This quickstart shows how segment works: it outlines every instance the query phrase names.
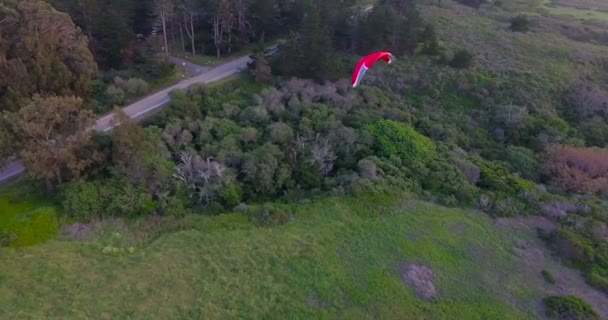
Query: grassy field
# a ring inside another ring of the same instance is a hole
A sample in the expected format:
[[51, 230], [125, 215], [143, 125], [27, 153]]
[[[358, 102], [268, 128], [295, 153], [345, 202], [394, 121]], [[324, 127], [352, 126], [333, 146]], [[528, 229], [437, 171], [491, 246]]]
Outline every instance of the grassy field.
[[[490, 219], [480, 213], [448, 209], [417, 201], [362, 198], [356, 201], [344, 199], [328, 199], [297, 207], [295, 220], [285, 225], [271, 228], [254, 227], [244, 215], [234, 214], [210, 218], [190, 217], [188, 230], [165, 234], [130, 254], [115, 256], [103, 254], [101, 241], [83, 242], [54, 240], [38, 246], [16, 249], [0, 248], [0, 259], [3, 269], [0, 279], [0, 318], [95, 318], [106, 319], [129, 318], [146, 319], [189, 318], [222, 319], [242, 318], [303, 319], [317, 318], [332, 319], [534, 319], [538, 301], [542, 298], [538, 284], [541, 280], [540, 273], [533, 279], [518, 271], [518, 262], [511, 250], [513, 239], [508, 233], [493, 229]], [[402, 281], [400, 267], [406, 263], [419, 263], [433, 269], [438, 296], [433, 302], [417, 299], [415, 292]]]
[[26, 182], [18, 182], [5, 187], [0, 188], [0, 238], [4, 239], [9, 242], [10, 246], [22, 246], [31, 245], [43, 242], [56, 236], [58, 229], [59, 223], [57, 219], [57, 209], [54, 205], [47, 201], [43, 200], [39, 193], [39, 189], [32, 185]]
[[604, 22], [608, 22], [608, 7], [605, 2], [597, 2], [597, 0], [584, 0], [568, 1], [560, 0], [556, 1], [548, 0], [543, 0], [542, 3], [544, 9], [548, 10], [549, 13], [555, 15], [565, 15], [572, 16], [578, 19], [585, 20], [596, 20]]

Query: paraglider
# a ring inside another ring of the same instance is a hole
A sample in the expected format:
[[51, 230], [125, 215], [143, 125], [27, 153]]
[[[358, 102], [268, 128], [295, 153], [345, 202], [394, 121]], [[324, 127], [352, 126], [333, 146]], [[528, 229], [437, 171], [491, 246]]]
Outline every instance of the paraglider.
[[370, 69], [378, 60], [383, 59], [389, 64], [392, 62], [393, 58], [392, 54], [389, 52], [379, 52], [368, 55], [361, 59], [354, 70], [352, 77], [352, 86], [354, 87], [358, 86], [362, 78], [368, 69]]

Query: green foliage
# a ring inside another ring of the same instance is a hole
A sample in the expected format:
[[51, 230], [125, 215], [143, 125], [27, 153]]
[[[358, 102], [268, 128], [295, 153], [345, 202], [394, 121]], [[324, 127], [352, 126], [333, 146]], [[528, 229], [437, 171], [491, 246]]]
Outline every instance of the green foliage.
[[509, 145], [504, 151], [501, 159], [509, 163], [511, 172], [519, 173], [523, 178], [535, 181], [539, 181], [541, 170], [537, 157], [532, 150], [522, 147]]
[[86, 221], [96, 218], [118, 216], [143, 216], [148, 215], [155, 211], [157, 205], [150, 194], [140, 187], [135, 186], [125, 180], [111, 179], [112, 180], [87, 182], [85, 181], [74, 182], [67, 184], [62, 192], [63, 198], [62, 204], [65, 213], [77, 219]]
[[271, 204], [265, 204], [258, 208], [249, 208], [249, 215], [254, 223], [259, 226], [276, 226], [285, 224], [295, 219], [294, 214], [289, 212], [289, 210], [280, 206], [275, 205]]
[[465, 49], [458, 49], [454, 54], [452, 58], [449, 62], [449, 65], [454, 68], [459, 69], [466, 69], [471, 67], [474, 63], [474, 56], [472, 53]]
[[592, 265], [589, 269], [585, 274], [587, 282], [591, 285], [601, 290], [605, 293], [608, 293], [608, 268], [597, 265]]
[[543, 299], [545, 306], [547, 315], [550, 319], [561, 320], [598, 320], [600, 319], [598, 314], [588, 302], [579, 297], [573, 296], [550, 296]]
[[419, 166], [423, 166], [434, 157], [436, 150], [434, 142], [427, 137], [419, 133], [413, 128], [408, 125], [389, 120], [383, 120], [367, 127], [367, 131], [375, 138], [378, 150], [383, 157], [397, 156], [408, 166], [414, 167]]
[[484, 161], [477, 163], [481, 170], [479, 186], [490, 190], [507, 194], [513, 196], [517, 196], [520, 192], [532, 190], [535, 186], [533, 182], [516, 176], [512, 174], [505, 168], [498, 164]]
[[587, 239], [583, 236], [574, 232], [562, 229], [556, 234], [554, 243], [560, 255], [568, 259], [577, 264], [584, 265], [593, 261], [594, 255], [594, 248], [592, 242]]
[[511, 19], [510, 22], [510, 29], [511, 31], [520, 32], [525, 32], [529, 31], [530, 27], [530, 23], [528, 19], [528, 16], [524, 14], [518, 14], [518, 15]]
[[58, 95], [87, 97], [90, 92], [91, 81], [98, 68], [89, 49], [87, 39], [79, 28], [75, 26], [69, 15], [58, 11], [45, 1], [23, 0], [3, 0], [0, 9], [0, 75], [0, 111], [5, 110], [15, 111], [24, 104], [35, 94], [40, 93]]
[[[477, 194], [477, 190], [467, 179], [464, 175], [454, 164], [450, 156], [446, 154], [442, 154], [428, 164], [428, 174], [419, 180], [424, 189], [430, 191], [435, 194], [454, 197], [461, 204], [470, 205]], [[449, 205], [454, 205], [457, 203], [445, 203]]]
[[125, 86], [125, 90], [127, 94], [131, 97], [137, 97], [142, 95], [148, 92], [149, 90], [149, 86], [148, 84], [145, 80], [137, 78], [131, 78], [126, 82]]
[[541, 271], [541, 274], [543, 278], [547, 283], [555, 285], [556, 281], [554, 277], [549, 271], [544, 269], [544, 270]]
[[126, 100], [126, 94], [124, 90], [124, 89], [118, 87], [112, 84], [106, 90], [106, 94], [111, 104], [120, 106], [124, 105], [124, 104]]

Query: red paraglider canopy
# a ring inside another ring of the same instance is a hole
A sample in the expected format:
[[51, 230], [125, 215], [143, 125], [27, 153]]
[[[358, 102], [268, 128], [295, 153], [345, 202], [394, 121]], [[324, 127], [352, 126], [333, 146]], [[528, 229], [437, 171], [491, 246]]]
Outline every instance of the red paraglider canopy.
[[366, 56], [360, 60], [353, 72], [351, 83], [352, 82], [353, 87], [356, 87], [360, 82], [362, 78], [366, 71], [372, 67], [378, 60], [383, 59], [389, 64], [392, 62], [393, 57], [390, 52], [377, 52]]

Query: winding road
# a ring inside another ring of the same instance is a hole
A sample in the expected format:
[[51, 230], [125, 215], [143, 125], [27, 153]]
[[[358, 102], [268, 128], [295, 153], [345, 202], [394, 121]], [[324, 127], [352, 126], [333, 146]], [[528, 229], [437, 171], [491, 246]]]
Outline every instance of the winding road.
[[[214, 82], [228, 77], [246, 68], [247, 64], [250, 60], [250, 55], [238, 58], [217, 66], [213, 68], [198, 66], [178, 58], [173, 57], [169, 60], [176, 64], [184, 66], [190, 73], [190, 78], [184, 79], [174, 85], [152, 94], [134, 103], [124, 107], [123, 109], [132, 119], [141, 120], [154, 111], [167, 105], [170, 101], [169, 93], [173, 90], [187, 88], [194, 84], [202, 84]], [[25, 169], [20, 161], [14, 161], [0, 171], [0, 184], [5, 183], [25, 173]], [[105, 132], [110, 130], [117, 125], [113, 120], [115, 115], [109, 114], [98, 119], [94, 129]], [[275, 45], [268, 48], [268, 52], [276, 52], [277, 46]]]

